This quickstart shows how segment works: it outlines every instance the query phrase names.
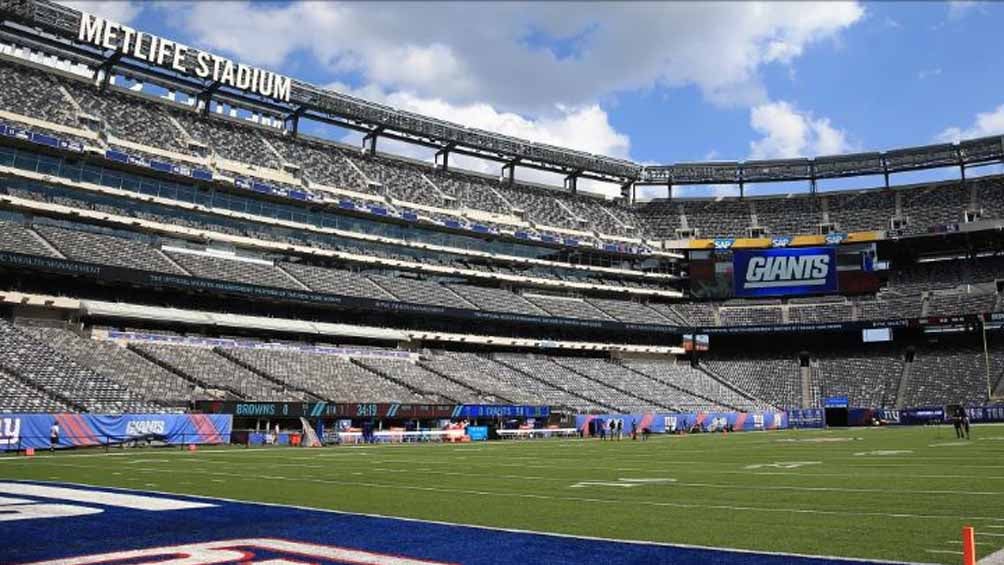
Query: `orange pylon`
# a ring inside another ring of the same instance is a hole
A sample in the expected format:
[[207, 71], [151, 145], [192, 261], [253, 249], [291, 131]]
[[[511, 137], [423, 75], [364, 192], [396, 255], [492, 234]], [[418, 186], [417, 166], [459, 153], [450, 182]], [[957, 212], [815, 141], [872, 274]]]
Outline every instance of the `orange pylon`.
[[963, 560], [963, 565], [976, 565], [975, 533], [973, 526], [964, 526], [962, 530]]

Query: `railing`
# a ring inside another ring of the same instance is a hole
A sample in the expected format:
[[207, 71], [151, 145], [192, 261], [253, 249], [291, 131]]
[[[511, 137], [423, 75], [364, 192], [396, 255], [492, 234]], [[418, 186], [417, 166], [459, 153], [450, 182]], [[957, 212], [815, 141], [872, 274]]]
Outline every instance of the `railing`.
[[375, 431], [369, 434], [361, 431], [344, 431], [333, 434], [337, 442], [341, 444], [374, 443], [401, 443], [424, 442], [454, 442], [461, 441], [466, 437], [464, 429], [453, 429], [451, 430], [419, 430], [415, 431], [393, 430], [385, 430]]
[[501, 439], [509, 438], [516, 439], [525, 438], [529, 439], [538, 438], [567, 437], [580, 437], [580, 430], [576, 428], [542, 428], [540, 429], [500, 429], [496, 432]]

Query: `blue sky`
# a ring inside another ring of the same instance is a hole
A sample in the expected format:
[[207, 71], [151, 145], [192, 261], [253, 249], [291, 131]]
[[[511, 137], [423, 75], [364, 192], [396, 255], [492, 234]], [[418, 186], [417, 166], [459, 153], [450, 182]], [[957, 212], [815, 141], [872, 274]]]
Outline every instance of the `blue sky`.
[[[79, 8], [296, 77], [362, 95], [414, 111], [527, 138], [650, 163], [792, 157], [889, 148], [1004, 133], [1004, 58], [1000, 41], [1004, 4], [969, 2], [800, 3], [644, 4], [561, 3], [425, 4], [183, 2], [137, 3], [75, 2]], [[946, 175], [936, 171], [901, 179], [910, 182]], [[390, 144], [384, 147], [424, 158], [426, 154]], [[468, 161], [463, 165], [490, 171], [494, 165]]]

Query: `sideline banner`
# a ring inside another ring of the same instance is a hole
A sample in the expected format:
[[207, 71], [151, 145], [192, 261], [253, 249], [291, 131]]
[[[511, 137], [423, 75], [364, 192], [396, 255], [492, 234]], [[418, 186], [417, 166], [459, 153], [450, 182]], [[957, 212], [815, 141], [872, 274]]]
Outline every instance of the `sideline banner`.
[[47, 449], [50, 445], [50, 431], [53, 423], [58, 424], [59, 430], [58, 446], [62, 448], [121, 444], [132, 441], [155, 441], [174, 445], [187, 444], [229, 444], [233, 418], [229, 415], [179, 414], [141, 414], [119, 415], [71, 414], [0, 414], [0, 451], [22, 450], [26, 448]]

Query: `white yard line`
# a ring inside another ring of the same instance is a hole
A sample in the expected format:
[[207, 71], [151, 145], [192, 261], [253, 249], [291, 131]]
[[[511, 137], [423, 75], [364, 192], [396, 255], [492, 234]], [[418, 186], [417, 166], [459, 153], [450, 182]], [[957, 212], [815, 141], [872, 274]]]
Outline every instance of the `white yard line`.
[[[974, 491], [938, 489], [934, 490], [921, 490], [874, 488], [816, 487], [781, 485], [753, 485], [685, 482], [677, 480], [666, 485], [694, 488], [701, 488], [731, 490], [782, 491], [805, 492], [828, 492], [870, 494], [880, 493], [914, 495], [1000, 496], [1004, 496], [1004, 491]], [[404, 467], [400, 468], [374, 467], [367, 467], [365, 473], [424, 474], [453, 477], [546, 481], [564, 484], [588, 482], [608, 482], [616, 480], [606, 477], [583, 478], [579, 477], [559, 477], [536, 475], [496, 474], [473, 473], [468, 471], [446, 471], [423, 468]], [[328, 467], [316, 465], [274, 463], [269, 466], [286, 468], [323, 469]], [[159, 473], [165, 470], [151, 467], [130, 469], [132, 470]], [[70, 466], [76, 468], [85, 468], [84, 466], [52, 463], [58, 466]]]
[[[613, 499], [571, 496], [562, 496], [505, 491], [494, 491], [441, 487], [409, 485], [301, 477], [290, 477], [275, 475], [263, 475], [249, 476], [244, 474], [181, 469], [172, 469], [173, 473], [191, 474], [251, 480], [273, 480], [291, 482], [299, 482], [391, 490], [398, 490], [462, 495], [588, 503], [592, 504], [648, 506], [660, 508], [667, 508], [742, 511], [749, 511], [813, 515], [872, 517], [926, 520], [981, 520], [993, 522], [1004, 522], [1004, 517], [990, 517], [883, 512], [869, 512], [838, 510], [823, 510], [812, 508], [787, 508], [659, 501], [631, 499]], [[138, 468], [134, 471], [144, 471], [162, 473], [164, 469], [146, 468]], [[223, 480], [211, 479], [216, 483]]]
[[[679, 468], [675, 470], [680, 474], [693, 473], [717, 475], [787, 476], [805, 478], [835, 478], [850, 479], [847, 472], [837, 473], [777, 471], [742, 470], [711, 470], [707, 469], [693, 470]], [[932, 474], [907, 474], [897, 474], [897, 480], [910, 479], [959, 479], [1004, 480], [1004, 476], [988, 475]], [[521, 468], [540, 470], [544, 469], [567, 470], [567, 466], [539, 464], [528, 465], [517, 463], [490, 463], [486, 461], [483, 466]], [[189, 457], [191, 461], [206, 462], [207, 457], [223, 455], [251, 453], [247, 451], [189, 453], [178, 451], [179, 455]], [[45, 459], [54, 465], [59, 465], [56, 460], [74, 457], [97, 457], [120, 456], [122, 454], [83, 454], [79, 455], [65, 455]], [[451, 460], [422, 460], [421, 464], [430, 465], [456, 466]], [[889, 478], [888, 473], [864, 473], [856, 472], [854, 478], [866, 477]], [[0, 459], [23, 464], [35, 464], [31, 458]], [[389, 462], [413, 465], [419, 462], [418, 460], [398, 459]], [[702, 464], [707, 462], [689, 461], [672, 461], [673, 465]], [[618, 467], [614, 470], [625, 471], [642, 471], [646, 469]], [[579, 467], [580, 470], [590, 469], [608, 471], [606, 467], [599, 466], [586, 468]], [[369, 460], [367, 464], [379, 462], [377, 460]], [[286, 451], [300, 448], [285, 448]], [[276, 465], [287, 466], [287, 464], [276, 463]], [[332, 456], [337, 454], [325, 455]]]

